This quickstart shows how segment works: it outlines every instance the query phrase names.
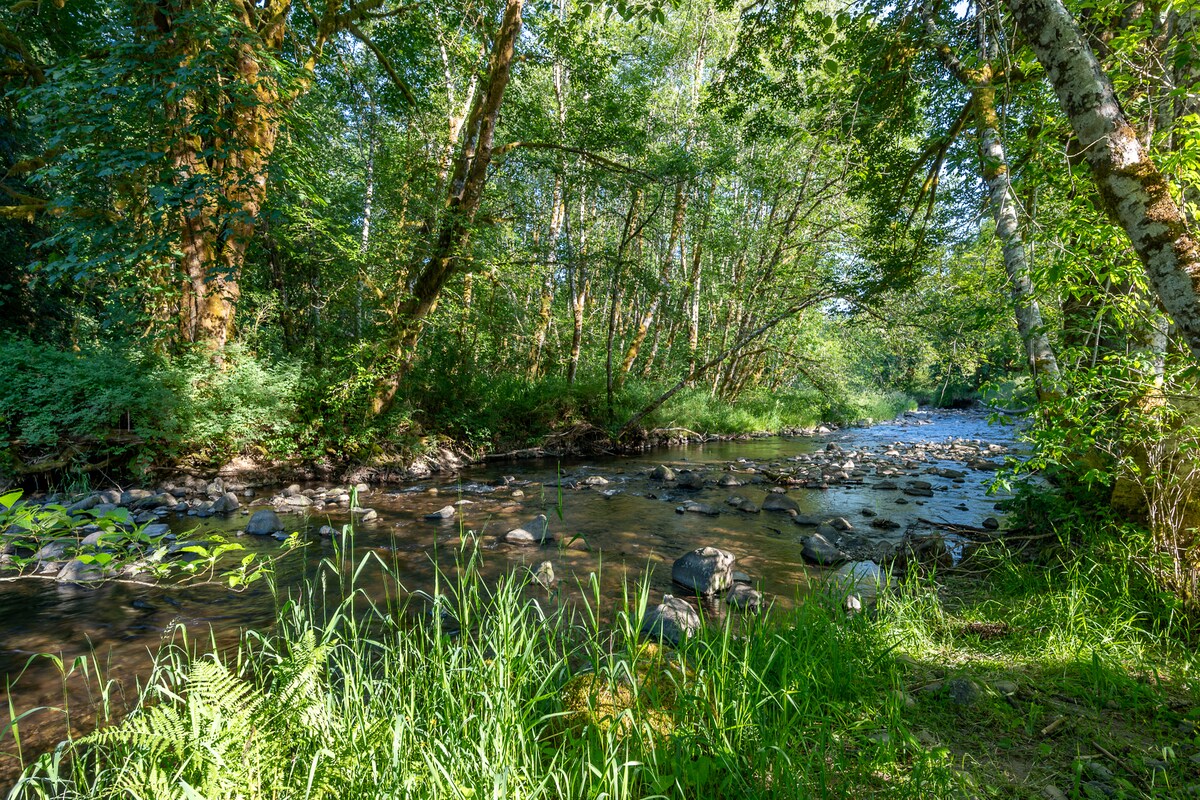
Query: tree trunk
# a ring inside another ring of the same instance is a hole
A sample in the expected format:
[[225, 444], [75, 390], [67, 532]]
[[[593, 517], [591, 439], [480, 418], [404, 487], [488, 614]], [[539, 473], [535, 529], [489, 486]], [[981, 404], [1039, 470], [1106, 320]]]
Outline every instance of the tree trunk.
[[540, 376], [541, 354], [550, 325], [553, 305], [555, 278], [558, 267], [558, 255], [559, 239], [565, 214], [565, 206], [562, 175], [556, 173], [552, 193], [550, 222], [546, 247], [547, 251], [546, 273], [544, 278], [540, 296], [539, 313], [529, 354], [528, 377], [532, 380]]
[[1005, 0], [1045, 70], [1089, 164], [1101, 198], [1109, 216], [1125, 230], [1146, 271], [1151, 287], [1175, 323], [1176, 329], [1195, 357], [1200, 359], [1200, 250], [1188, 230], [1184, 217], [1172, 197], [1169, 184], [1145, 150], [1117, 100], [1112, 85], [1062, 0]]
[[641, 320], [622, 363], [616, 385], [621, 386], [628, 375], [659, 309], [670, 290], [670, 270], [674, 257], [675, 249], [681, 238], [687, 203], [684, 183], [677, 184], [674, 200], [671, 226], [666, 250], [661, 261], [658, 290], [655, 294], [646, 313]]
[[971, 103], [976, 116], [980, 172], [988, 188], [989, 204], [1000, 243], [1018, 330], [1026, 352], [1026, 359], [1040, 399], [1059, 396], [1060, 373], [1056, 357], [1045, 330], [1040, 308], [1034, 292], [1026, 249], [1017, 214], [1017, 202], [1012, 187], [1006, 152], [1000, 134], [991, 62], [994, 39], [989, 38], [984, 17], [979, 18], [978, 45], [983, 64], [976, 68], [967, 68], [941, 36], [934, 20], [931, 0], [926, 0], [922, 12], [925, 35], [943, 65], [971, 94]]
[[522, 23], [523, 0], [507, 0], [503, 19], [492, 45], [485, 85], [476, 94], [448, 188], [447, 206], [430, 249], [410, 290], [410, 295], [397, 309], [398, 327], [389, 343], [387, 357], [390, 363], [388, 373], [377, 382], [370, 406], [373, 415], [384, 413], [391, 407], [404, 375], [411, 366], [425, 318], [435, 309], [442, 290], [457, 268], [470, 239], [471, 229], [482, 200], [493, 149], [495, 129], [506, 88], [510, 80], [513, 58]]
[[[590, 282], [586, 262], [587, 238], [586, 210], [587, 206], [587, 188], [585, 184], [581, 189], [579, 216], [579, 246], [572, 256], [567, 274], [572, 314], [572, 338], [568, 361], [566, 378], [568, 385], [573, 385], [576, 378], [581, 351], [586, 308], [589, 300]], [[570, 241], [569, 230], [566, 237]]]
[[1047, 334], [1032, 282], [1026, 250], [1018, 219], [1016, 198], [1012, 189], [1005, 149], [999, 135], [994, 89], [989, 85], [980, 86], [975, 92], [977, 107], [981, 173], [988, 186], [989, 201], [1000, 242], [1019, 334], [1025, 347], [1027, 362], [1040, 399], [1052, 398], [1060, 394], [1061, 377], [1056, 357]]

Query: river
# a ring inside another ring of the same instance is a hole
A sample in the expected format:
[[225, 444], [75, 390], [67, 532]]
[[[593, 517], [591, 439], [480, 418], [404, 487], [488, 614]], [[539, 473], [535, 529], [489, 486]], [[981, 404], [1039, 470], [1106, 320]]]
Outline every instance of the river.
[[[377, 519], [356, 525], [355, 544], [361, 554], [370, 548], [392, 566], [402, 585], [369, 584], [366, 591], [380, 596], [432, 590], [436, 570], [452, 572], [465, 540], [481, 547], [484, 575], [492, 579], [509, 570], [551, 561], [563, 597], [575, 595], [591, 573], [598, 574], [603, 598], [618, 598], [625, 582], [649, 577], [652, 603], [664, 593], [681, 593], [670, 581], [670, 563], [692, 549], [712, 544], [736, 555], [736, 566], [776, 605], [798, 603], [829, 570], [807, 564], [800, 552], [813, 527], [795, 523], [843, 516], [854, 526], [850, 547], [862, 552], [890, 548], [915, 531], [931, 532], [929, 522], [976, 526], [998, 513], [989, 487], [995, 468], [1014, 447], [1014, 428], [992, 424], [978, 411], [912, 412], [892, 422], [809, 437], [772, 437], [663, 448], [635, 456], [510, 462], [465, 469], [458, 475], [378, 488], [358, 500], [377, 512]], [[243, 630], [271, 625], [278, 599], [315, 574], [322, 559], [335, 554], [334, 540], [317, 532], [323, 524], [339, 528], [350, 520], [346, 508], [328, 507], [318, 512], [286, 515], [288, 530], [300, 530], [308, 546], [277, 561], [276, 593], [263, 582], [239, 593], [216, 586], [143, 586], [113, 583], [95, 589], [35, 580], [0, 584], [0, 674], [4, 674], [7, 700], [0, 712], [0, 789], [10, 784], [19, 771], [18, 746], [9, 728], [10, 708], [18, 714], [43, 707], [20, 720], [21, 748], [27, 758], [49, 748], [67, 732], [62, 707], [69, 704], [72, 731], [94, 727], [100, 686], [107, 686], [115, 709], [136, 697], [137, 680], [144, 679], [161, 644], [188, 636], [202, 645], [234, 643]], [[265, 487], [248, 507], [225, 518], [169, 517], [172, 530], [181, 540], [197, 528], [236, 534], [254, 509], [265, 506], [281, 487]], [[788, 475], [817, 488], [787, 487], [798, 514], [741, 511], [726, 502], [734, 494], [760, 507], [774, 485]], [[559, 543], [546, 546], [507, 544], [503, 533], [545, 512]], [[704, 475], [704, 489], [689, 490], [650, 477], [658, 465]], [[237, 540], [256, 551], [275, 552], [280, 544], [270, 538], [244, 536]], [[433, 523], [424, 516], [453, 503], [459, 511], [453, 519]], [[78, 659], [88, 659], [87, 674], [77, 667], [65, 685], [59, 663], [68, 668]], [[678, 511], [688, 501], [709, 505], [718, 515]], [[810, 477], [822, 466], [833, 480]], [[871, 527], [882, 518], [896, 526]], [[743, 485], [719, 486], [720, 478]], [[718, 602], [708, 612], [723, 613]]]

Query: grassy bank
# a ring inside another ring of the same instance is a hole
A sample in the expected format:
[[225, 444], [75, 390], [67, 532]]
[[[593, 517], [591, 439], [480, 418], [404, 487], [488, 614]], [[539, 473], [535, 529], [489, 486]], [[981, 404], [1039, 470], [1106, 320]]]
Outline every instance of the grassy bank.
[[[352, 364], [305, 368], [299, 361], [265, 359], [239, 347], [230, 347], [219, 366], [202, 353], [171, 357], [142, 349], [111, 346], [76, 352], [59, 350], [24, 340], [0, 341], [0, 360], [7, 372], [0, 390], [0, 475], [83, 486], [99, 473], [137, 479], [156, 470], [180, 467], [209, 472], [237, 457], [343, 469], [349, 465], [402, 464], [445, 445], [476, 453], [530, 448], [566, 431], [585, 429], [591, 442], [607, 444], [624, 423], [673, 384], [674, 376], [630, 380], [616, 389], [609, 405], [604, 374], [584, 369], [573, 384], [556, 375], [529, 379], [521, 375], [477, 369], [446, 372], [429, 366], [414, 371], [391, 413], [374, 418], [365, 410], [372, 379], [354, 373]], [[683, 390], [642, 421], [646, 428], [675, 428], [707, 434], [737, 434], [890, 418], [913, 405], [906, 396], [833, 380], [825, 387], [751, 388], [732, 398], [718, 398], [702, 387]]]
[[[962, 569], [901, 580], [873, 613], [850, 617], [819, 595], [791, 610], [714, 622], [679, 650], [645, 644], [636, 635], [651, 597], [634, 586], [614, 602], [585, 582], [583, 603], [571, 609], [518, 573], [490, 588], [476, 576], [474, 554], [431, 595], [380, 603], [355, 595], [354, 577], [386, 566], [376, 557], [326, 565], [324, 579], [282, 604], [274, 631], [248, 634], [237, 651], [188, 659], [179, 648], [164, 650], [136, 713], [119, 725], [64, 745], [33, 763], [11, 797], [269, 798], [422, 797], [456, 798], [937, 797], [1037, 797], [1051, 785], [1067, 796], [1184, 797], [1200, 779], [1196, 762], [1196, 656], [1181, 644], [1169, 615], [1148, 615], [1142, 580], [1131, 563], [1093, 549], [1045, 551], [1031, 563], [998, 544], [976, 552]], [[463, 553], [476, 553], [468, 535]]]

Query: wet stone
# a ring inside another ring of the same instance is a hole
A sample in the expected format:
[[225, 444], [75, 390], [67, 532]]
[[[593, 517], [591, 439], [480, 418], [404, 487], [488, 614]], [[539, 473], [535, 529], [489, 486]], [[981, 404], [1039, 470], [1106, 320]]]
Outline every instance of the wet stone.
[[830, 566], [846, 560], [846, 556], [832, 543], [819, 532], [811, 536], [805, 538], [802, 550], [802, 556], [809, 561], [819, 565]]
[[725, 602], [731, 607], [744, 612], [756, 613], [761, 610], [764, 599], [762, 593], [743, 583], [735, 583], [725, 597]]
[[697, 613], [686, 601], [668, 594], [663, 596], [663, 602], [648, 611], [641, 627], [641, 633], [648, 638], [678, 645], [681, 641], [698, 632], [700, 628], [700, 619]]
[[724, 590], [732, 584], [732, 568], [735, 558], [731, 553], [710, 546], [699, 548], [676, 559], [672, 566], [672, 580], [676, 583], [692, 590], [700, 595], [711, 595]]
[[554, 541], [554, 535], [548, 530], [548, 520], [546, 515], [538, 515], [535, 519], [519, 527], [508, 531], [504, 536], [505, 542], [520, 544], [542, 544]]
[[284, 526], [279, 517], [273, 510], [264, 509], [254, 513], [247, 524], [246, 533], [253, 535], [271, 535], [277, 532], [282, 532]]
[[432, 521], [440, 521], [449, 519], [455, 516], [456, 510], [453, 505], [448, 505], [436, 511], [424, 515], [424, 519]]

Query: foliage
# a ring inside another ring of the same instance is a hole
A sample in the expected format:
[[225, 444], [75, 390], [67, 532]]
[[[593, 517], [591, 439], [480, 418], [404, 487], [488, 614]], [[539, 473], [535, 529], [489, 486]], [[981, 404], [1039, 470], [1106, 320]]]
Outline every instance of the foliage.
[[[996, 567], [983, 581], [960, 574], [908, 579], [882, 598], [878, 614], [847, 617], [818, 593], [794, 610], [772, 609], [763, 618], [715, 621], [675, 651], [638, 639], [650, 598], [646, 586], [628, 587], [623, 602], [608, 610], [597, 580], [582, 584], [583, 603], [572, 612], [561, 595], [534, 591], [523, 574], [511, 573], [491, 588], [480, 579], [471, 532], [455, 576], [441, 575], [433, 595], [417, 594], [400, 606], [372, 601], [355, 584], [384, 565], [372, 554], [355, 565], [346, 549], [324, 565], [324, 576], [282, 606], [273, 632], [247, 635], [237, 651], [195, 656], [189, 646], [164, 648], [137, 710], [124, 721], [64, 744], [29, 765], [13, 797], [207, 797], [292, 795], [314, 797], [691, 797], [703, 794], [790, 798], [875, 793], [893, 797], [952, 797], [985, 785], [988, 797], [1020, 794], [1003, 753], [1038, 755], [1037, 780], [1069, 780], [1081, 742], [1124, 742], [1122, 732], [1080, 716], [1078, 733], [1047, 740], [1036, 732], [1053, 720], [1052, 696], [1142, 722], [1134, 727], [1158, 737], [1175, 725], [1162, 700], [1182, 687], [1169, 683], [1186, 672], [1189, 655], [1149, 626], [1140, 585], [1118, 560], [1094, 550], [1028, 565], [995, 548], [973, 554], [972, 562]], [[930, 693], [905, 693], [968, 665], [977, 680], [1018, 679], [1025, 705], [986, 690], [968, 715], [952, 710]], [[1190, 762], [1172, 754], [1157, 780], [1186, 781]], [[998, 628], [1008, 633], [983, 639], [973, 632]], [[1135, 760], [1155, 750], [1138, 739]], [[1158, 682], [1140, 679], [1153, 664]]]
[[[147, 534], [147, 523], [137, 524], [127, 507], [73, 511], [57, 503], [37, 503], [22, 499], [19, 490], [0, 496], [0, 528], [5, 534], [4, 554], [0, 556], [0, 581], [9, 582], [28, 576], [45, 575], [47, 565], [55, 567], [48, 577], [53, 578], [62, 564], [71, 563], [81, 567], [67, 582], [94, 583], [112, 580], [212, 579], [240, 591], [270, 574], [271, 561], [252, 553], [244, 553], [245, 547], [218, 534], [197, 534], [179, 543]], [[235, 557], [240, 559], [235, 566], [228, 563]]]
[[296, 418], [295, 405], [300, 381], [299, 366], [286, 362], [267, 366], [240, 349], [231, 349], [224, 365], [218, 366], [199, 353], [172, 359], [150, 353], [130, 345], [101, 347], [73, 353], [15, 338], [0, 345], [0, 363], [5, 364], [6, 379], [0, 386], [0, 419], [5, 425], [4, 450], [8, 468], [37, 467], [39, 460], [67, 458], [66, 470], [86, 463], [72, 464], [72, 456], [80, 453], [89, 458], [115, 460], [134, 458], [135, 466], [143, 469], [167, 457], [200, 459], [205, 463], [221, 462], [253, 448], [260, 453], [286, 452], [291, 446], [284, 437]]

